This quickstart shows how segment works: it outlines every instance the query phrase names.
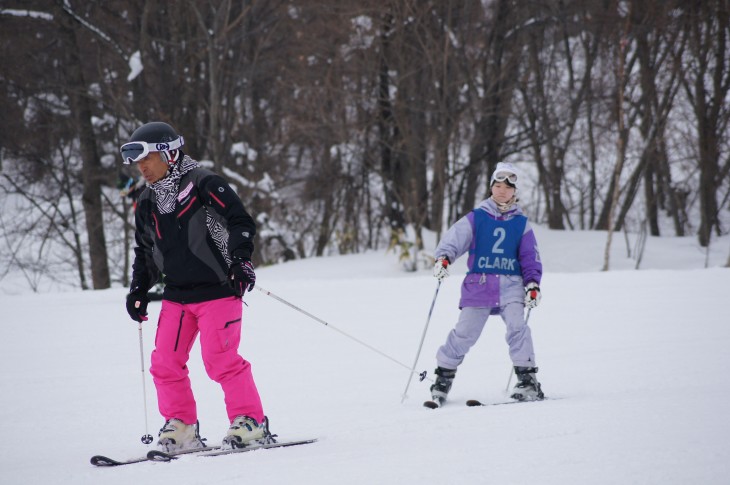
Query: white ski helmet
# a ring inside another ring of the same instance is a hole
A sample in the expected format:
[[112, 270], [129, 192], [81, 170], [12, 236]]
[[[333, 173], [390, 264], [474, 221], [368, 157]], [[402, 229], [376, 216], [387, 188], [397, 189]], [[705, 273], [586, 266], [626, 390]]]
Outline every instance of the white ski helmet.
[[512, 163], [506, 162], [499, 162], [496, 167], [491, 177], [490, 184], [490, 188], [496, 182], [505, 182], [512, 187], [517, 188], [518, 175], [518, 171]]

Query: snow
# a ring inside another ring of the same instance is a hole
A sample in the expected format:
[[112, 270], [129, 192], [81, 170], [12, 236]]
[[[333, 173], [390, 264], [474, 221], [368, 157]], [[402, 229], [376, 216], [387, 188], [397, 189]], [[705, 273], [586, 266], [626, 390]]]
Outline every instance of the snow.
[[21, 17], [28, 17], [50, 21], [54, 19], [53, 15], [45, 12], [36, 11], [20, 9], [0, 9], [0, 15], [9, 15]]
[[143, 64], [141, 59], [141, 55], [140, 51], [135, 51], [129, 58], [128, 62], [130, 71], [127, 77], [127, 81], [132, 82], [143, 70]]
[[[611, 272], [600, 272], [606, 233], [550, 231], [536, 227], [545, 266], [542, 304], [530, 314], [542, 384], [551, 401], [467, 409], [464, 400], [503, 401], [510, 368], [501, 320], [490, 319], [481, 338], [460, 368], [447, 407], [434, 411], [422, 407], [430, 383], [413, 380], [407, 401], [400, 403], [409, 371], [340, 333], [358, 338], [409, 367], [413, 362], [437, 283], [428, 271], [402, 272], [394, 255], [381, 252], [297, 261], [257, 270], [259, 285], [335, 326], [338, 332], [255, 290], [248, 295], [241, 353], [251, 361], [272, 429], [282, 439], [320, 438], [316, 444], [213, 458], [188, 456], [171, 463], [145, 463], [116, 468], [95, 468], [88, 463], [94, 453], [122, 459], [143, 454], [150, 448], [140, 442], [145, 426], [138, 326], [125, 315], [123, 288], [85, 292], [0, 294], [4, 325], [0, 348], [0, 407], [3, 411], [3, 439], [0, 443], [0, 483], [121, 484], [173, 483], [370, 484], [507, 484], [726, 483], [730, 472], [729, 417], [730, 320], [723, 302], [730, 270], [724, 267], [730, 245], [728, 236], [715, 242], [704, 270], [706, 255], [692, 238], [649, 238], [641, 270], [635, 271], [620, 237], [614, 238]], [[189, 363], [203, 434], [213, 444], [224, 435], [227, 424], [221, 391], [205, 374], [196, 343]], [[435, 352], [456, 319], [462, 261], [442, 285], [416, 370], [433, 370]], [[145, 375], [150, 434], [162, 426], [150, 377]], [[143, 326], [145, 365], [147, 370], [156, 327], [150, 321]], [[160, 304], [154, 301], [149, 307], [155, 319]], [[44, 452], [43, 463], [33, 452]]]

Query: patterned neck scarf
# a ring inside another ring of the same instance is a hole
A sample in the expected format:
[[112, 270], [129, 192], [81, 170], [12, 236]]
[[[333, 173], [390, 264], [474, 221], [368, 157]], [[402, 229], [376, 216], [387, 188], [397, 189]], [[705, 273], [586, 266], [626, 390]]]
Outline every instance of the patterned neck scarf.
[[156, 196], [157, 209], [160, 214], [168, 214], [174, 211], [175, 206], [178, 193], [180, 180], [184, 174], [199, 166], [198, 162], [186, 155], [182, 160], [174, 164], [165, 177], [149, 186], [154, 192]]
[[495, 200], [493, 196], [491, 197], [497, 206], [497, 207], [501, 213], [504, 213], [510, 210], [512, 207], [517, 201], [516, 195], [517, 194], [513, 195], [511, 199], [504, 203], [501, 203]]

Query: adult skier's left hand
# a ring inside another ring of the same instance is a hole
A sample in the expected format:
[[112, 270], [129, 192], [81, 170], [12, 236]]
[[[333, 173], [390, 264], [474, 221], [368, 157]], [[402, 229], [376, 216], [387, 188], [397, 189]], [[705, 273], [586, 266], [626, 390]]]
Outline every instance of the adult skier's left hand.
[[531, 309], [537, 307], [540, 302], [541, 298], [541, 294], [539, 286], [535, 282], [531, 282], [526, 286], [525, 305], [526, 307]]

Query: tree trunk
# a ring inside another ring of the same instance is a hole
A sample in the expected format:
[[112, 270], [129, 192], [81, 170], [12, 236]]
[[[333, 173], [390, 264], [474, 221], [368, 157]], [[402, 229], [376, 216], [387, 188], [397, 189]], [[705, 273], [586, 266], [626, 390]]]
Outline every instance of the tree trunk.
[[395, 149], [396, 140], [399, 138], [398, 129], [394, 122], [392, 102], [390, 96], [390, 86], [389, 67], [387, 59], [392, 31], [393, 17], [388, 13], [384, 18], [380, 42], [380, 59], [378, 73], [378, 114], [377, 118], [378, 134], [378, 141], [380, 156], [380, 169], [383, 180], [385, 204], [384, 211], [390, 227], [391, 231], [404, 229], [405, 225], [402, 208], [402, 203], [397, 196], [395, 187], [395, 181], [401, 169]]
[[[458, 214], [452, 214], [457, 219], [472, 210], [477, 204], [476, 197], [480, 179], [483, 175], [488, 187], [490, 174], [501, 160], [505, 133], [510, 115], [511, 100], [515, 89], [520, 52], [519, 37], [517, 33], [519, 18], [513, 15], [513, 7], [509, 0], [499, 0], [494, 7], [494, 16], [492, 28], [488, 40], [488, 54], [485, 58], [481, 73], [482, 85], [478, 88], [484, 91], [480, 98], [476, 98], [479, 116], [474, 123], [474, 134], [470, 144], [469, 161], [464, 173], [459, 195]], [[506, 38], [506, 33], [515, 30], [511, 38]]]
[[93, 289], [105, 289], [110, 287], [110, 277], [106, 244], [104, 232], [101, 186], [102, 179], [101, 168], [93, 126], [91, 121], [92, 115], [91, 101], [88, 96], [89, 89], [85, 81], [79, 53], [80, 49], [75, 29], [75, 20], [58, 6], [58, 17], [61, 23], [60, 32], [63, 37], [63, 41], [69, 48], [69, 62], [65, 66], [66, 74], [69, 82], [68, 95], [78, 131], [82, 164], [82, 178], [83, 188], [82, 203], [84, 207]]
[[610, 264], [610, 251], [613, 233], [615, 228], [613, 221], [613, 217], [618, 201], [620, 193], [620, 177], [625, 160], [628, 135], [628, 130], [625, 126], [624, 101], [625, 71], [625, 53], [628, 42], [628, 23], [626, 28], [620, 37], [617, 55], [617, 71], [616, 78], [617, 100], [616, 106], [618, 139], [617, 140], [617, 159], [614, 171], [612, 183], [613, 187], [608, 203], [610, 207], [607, 218], [608, 225], [607, 238], [604, 254], [604, 265], [601, 271], [608, 271]]
[[719, 163], [721, 127], [727, 124], [728, 111], [724, 109], [730, 86], [730, 64], [727, 59], [728, 45], [727, 35], [730, 16], [723, 2], [709, 4], [703, 3], [693, 4], [688, 17], [689, 42], [690, 50], [694, 55], [694, 69], [684, 70], [688, 77], [685, 81], [685, 89], [693, 103], [697, 126], [700, 178], [699, 182], [700, 222], [698, 237], [700, 245], [704, 247], [709, 245], [713, 228], [719, 228], [719, 213], [716, 195], [719, 185]]

